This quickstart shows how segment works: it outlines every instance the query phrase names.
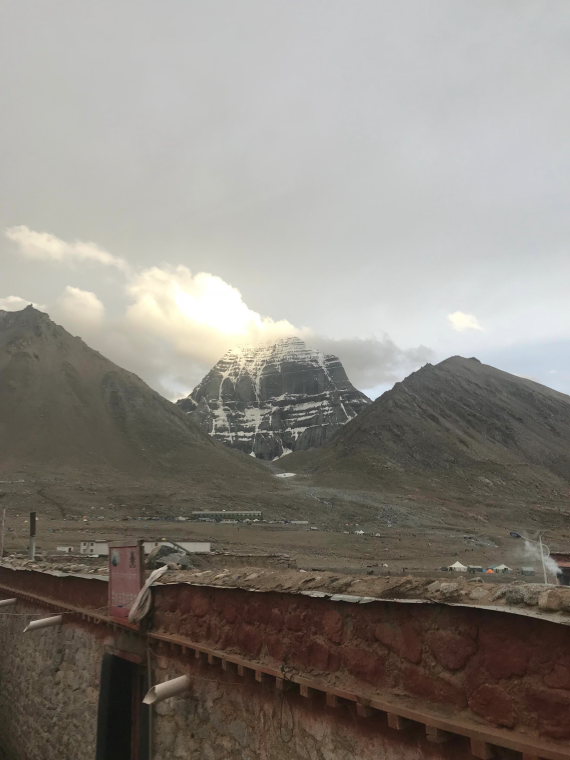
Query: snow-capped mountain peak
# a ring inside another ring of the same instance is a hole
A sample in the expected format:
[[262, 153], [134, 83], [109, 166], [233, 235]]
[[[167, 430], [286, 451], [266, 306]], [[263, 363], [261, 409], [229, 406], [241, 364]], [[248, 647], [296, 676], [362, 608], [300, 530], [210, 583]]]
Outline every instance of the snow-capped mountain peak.
[[229, 350], [187, 398], [178, 402], [211, 436], [257, 457], [273, 459], [291, 451], [320, 445], [330, 438], [337, 429], [355, 416], [370, 400], [352, 386], [339, 359], [308, 348], [299, 337], [287, 337], [268, 345], [234, 348]]

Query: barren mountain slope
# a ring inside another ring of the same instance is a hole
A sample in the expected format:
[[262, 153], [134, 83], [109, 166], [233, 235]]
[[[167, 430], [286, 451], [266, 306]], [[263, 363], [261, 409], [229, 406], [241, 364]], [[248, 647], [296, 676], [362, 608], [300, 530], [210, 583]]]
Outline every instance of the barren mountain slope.
[[526, 499], [541, 498], [563, 499], [570, 492], [570, 397], [538, 384], [482, 364], [476, 359], [453, 357], [435, 366], [427, 365], [384, 394], [341, 430], [322, 450], [289, 455], [281, 461], [282, 468], [310, 472], [319, 482], [357, 487], [418, 490], [439, 494], [464, 493], [486, 498], [516, 496]]
[[188, 482], [225, 489], [227, 493], [253, 486], [275, 488], [274, 481], [257, 463], [218, 444], [203, 432], [175, 405], [161, 397], [136, 376], [120, 368], [54, 323], [43, 313], [29, 307], [20, 312], [0, 312], [0, 474], [23, 472], [47, 475], [93, 472], [120, 477], [165, 479], [172, 482]]

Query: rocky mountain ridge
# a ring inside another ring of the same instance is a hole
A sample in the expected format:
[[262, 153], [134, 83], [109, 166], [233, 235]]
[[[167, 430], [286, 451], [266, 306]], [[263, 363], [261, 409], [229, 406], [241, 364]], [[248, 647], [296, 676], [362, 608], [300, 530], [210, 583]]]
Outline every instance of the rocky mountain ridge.
[[309, 349], [301, 339], [289, 336], [270, 345], [232, 349], [222, 357], [187, 398], [180, 400], [178, 404], [200, 428], [216, 439], [255, 457], [272, 460], [290, 452], [319, 446], [331, 438], [338, 429], [356, 416], [371, 401], [351, 384], [338, 357]]
[[310, 473], [318, 482], [370, 489], [405, 490], [410, 493], [468, 497], [485, 500], [566, 500], [570, 494], [570, 396], [483, 364], [475, 358], [452, 357], [434, 366], [428, 364], [382, 395], [342, 429], [333, 440], [318, 451], [290, 455], [281, 463], [284, 468]]

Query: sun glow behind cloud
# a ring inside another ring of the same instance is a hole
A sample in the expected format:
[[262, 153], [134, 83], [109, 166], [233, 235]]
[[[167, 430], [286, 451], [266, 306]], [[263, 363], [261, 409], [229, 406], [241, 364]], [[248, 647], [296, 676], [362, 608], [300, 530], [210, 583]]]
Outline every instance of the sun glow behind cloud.
[[131, 325], [146, 329], [170, 341], [179, 352], [188, 355], [196, 353], [207, 356], [209, 362], [214, 350], [218, 356], [236, 343], [257, 343], [271, 340], [288, 335], [298, 335], [306, 332], [285, 320], [274, 320], [250, 309], [244, 302], [240, 292], [220, 278], [209, 273], [202, 272], [195, 275], [184, 265], [170, 268], [153, 267], [140, 272], [129, 282], [128, 292], [132, 302], [127, 311], [127, 319]]
[[[6, 229], [6, 236], [16, 244], [16, 251], [21, 256], [58, 264], [62, 267], [92, 263], [120, 270], [121, 276], [117, 282], [125, 298], [123, 310], [118, 314], [108, 313], [96, 292], [67, 284], [60, 296], [47, 306], [47, 310], [69, 330], [80, 334], [92, 345], [118, 363], [138, 373], [167, 396], [177, 397], [190, 390], [228, 349], [239, 346], [269, 343], [283, 337], [298, 336], [314, 347], [346, 357], [346, 367], [358, 387], [371, 387], [376, 382], [392, 382], [399, 377], [401, 369], [415, 369], [431, 357], [431, 351], [423, 346], [403, 351], [387, 337], [362, 339], [355, 338], [336, 341], [314, 333], [310, 328], [296, 325], [285, 319], [274, 319], [249, 308], [239, 290], [218, 276], [208, 272], [193, 273], [188, 267], [164, 265], [137, 270], [129, 266], [125, 259], [106, 252], [94, 243], [68, 242], [48, 233], [38, 233], [23, 225]], [[27, 302], [16, 296], [9, 296], [4, 302], [7, 308], [23, 308]]]
[[173, 275], [176, 279], [174, 301], [179, 311], [187, 320], [209, 326], [227, 335], [246, 336], [254, 325], [259, 327], [263, 321], [260, 315], [249, 309], [242, 299], [240, 292], [217, 276], [202, 272], [192, 277], [191, 273], [183, 267], [179, 267]]

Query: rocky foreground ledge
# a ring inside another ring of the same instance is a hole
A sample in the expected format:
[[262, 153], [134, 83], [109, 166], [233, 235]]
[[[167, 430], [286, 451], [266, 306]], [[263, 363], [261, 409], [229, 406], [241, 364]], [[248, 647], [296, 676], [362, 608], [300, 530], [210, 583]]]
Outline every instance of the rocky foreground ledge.
[[556, 619], [567, 617], [570, 625], [570, 588], [555, 585], [531, 584], [517, 580], [502, 584], [487, 584], [481, 579], [436, 580], [409, 576], [394, 578], [358, 577], [327, 572], [311, 572], [303, 570], [269, 570], [256, 568], [224, 569], [222, 570], [183, 571], [169, 571], [161, 580], [162, 584], [178, 583], [259, 591], [290, 593], [302, 593], [309, 596], [338, 597], [339, 601], [353, 601], [361, 604], [377, 600], [388, 600], [408, 602], [428, 602], [485, 607], [547, 617], [549, 612], [556, 614]]
[[[396, 577], [378, 577], [346, 575], [337, 573], [308, 571], [301, 569], [267, 569], [251, 567], [203, 570], [183, 570], [173, 567], [158, 581], [160, 585], [183, 583], [191, 585], [238, 589], [264, 592], [297, 593], [315, 597], [334, 597], [338, 600], [363, 604], [378, 600], [426, 603], [441, 603], [453, 605], [482, 607], [548, 618], [553, 614], [557, 622], [564, 623], [566, 617], [570, 626], [570, 587], [532, 583], [515, 580], [501, 584], [488, 584], [479, 578], [457, 578], [452, 581], [410, 576]], [[106, 576], [109, 568], [97, 564], [36, 562], [17, 558], [5, 558], [0, 565], [9, 569], [73, 575]]]

